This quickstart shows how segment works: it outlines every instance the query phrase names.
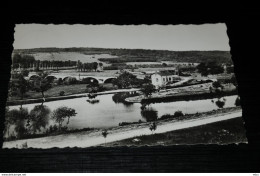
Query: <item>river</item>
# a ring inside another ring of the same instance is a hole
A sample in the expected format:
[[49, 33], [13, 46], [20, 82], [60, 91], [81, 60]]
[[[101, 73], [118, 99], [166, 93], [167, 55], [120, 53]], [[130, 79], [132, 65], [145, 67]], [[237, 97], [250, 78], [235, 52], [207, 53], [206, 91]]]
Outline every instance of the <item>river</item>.
[[[48, 106], [50, 109], [52, 111], [61, 106], [65, 106], [76, 109], [77, 114], [75, 117], [70, 117], [70, 122], [68, 126], [71, 129], [94, 128], [105, 128], [117, 126], [122, 122], [136, 122], [140, 120], [146, 121], [141, 114], [141, 103], [127, 104], [119, 103], [115, 103], [112, 98], [114, 94], [109, 94], [105, 95], [100, 95], [95, 98], [99, 100], [97, 104], [92, 104], [86, 101], [89, 98], [79, 98], [49, 102], [44, 103], [44, 105]], [[155, 103], [148, 106], [155, 111], [157, 111], [158, 117], [160, 117], [165, 114], [171, 114], [173, 115], [175, 111], [180, 110], [185, 114], [189, 114], [199, 112], [203, 112], [210, 111], [214, 109], [218, 109], [218, 107], [215, 103], [216, 97], [212, 103], [212, 99], [199, 100], [189, 101], [165, 102], [166, 103]], [[232, 96], [228, 96], [224, 97], [226, 99], [224, 107], [234, 107], [234, 105], [237, 95]], [[24, 108], [28, 108], [29, 112], [35, 105], [39, 105], [39, 103], [35, 104], [31, 104], [23, 105]], [[17, 109], [21, 106], [9, 106], [10, 110], [13, 109]], [[50, 124], [54, 123], [50, 121]]]

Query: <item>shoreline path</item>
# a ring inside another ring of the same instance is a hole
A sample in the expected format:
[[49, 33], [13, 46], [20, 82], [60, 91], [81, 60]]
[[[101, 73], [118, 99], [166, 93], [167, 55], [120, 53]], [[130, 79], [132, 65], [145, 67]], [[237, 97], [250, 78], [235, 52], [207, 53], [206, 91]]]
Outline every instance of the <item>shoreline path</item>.
[[[44, 149], [56, 147], [60, 148], [69, 147], [88, 147], [100, 145], [105, 143], [105, 140], [101, 134], [102, 129], [97, 131], [87, 132], [81, 132], [77, 133], [65, 134], [40, 138], [28, 139], [20, 140], [5, 142], [3, 144], [3, 148], [16, 148], [22, 146], [26, 141], [29, 149], [31, 147], [34, 148], [40, 148]], [[176, 122], [177, 121], [167, 121], [159, 122], [157, 126], [157, 130], [153, 133], [162, 133], [188, 128], [194, 127], [216, 122], [235, 118], [242, 117], [242, 110], [241, 109], [230, 112], [222, 113], [211, 115], [206, 116], [196, 119], [185, 120]], [[142, 135], [151, 135], [151, 131], [149, 129], [149, 124], [151, 123], [146, 123], [146, 125], [135, 126], [131, 125], [123, 127], [116, 127], [109, 130], [106, 140], [106, 143], [117, 141], [130, 138], [135, 137]]]

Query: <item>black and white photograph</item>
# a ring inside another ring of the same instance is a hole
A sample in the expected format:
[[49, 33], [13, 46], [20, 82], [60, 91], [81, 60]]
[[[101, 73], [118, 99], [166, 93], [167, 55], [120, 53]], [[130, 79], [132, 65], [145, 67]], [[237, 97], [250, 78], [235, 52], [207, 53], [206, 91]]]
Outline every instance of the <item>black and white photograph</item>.
[[89, 147], [156, 146], [211, 144], [221, 145], [247, 143], [246, 132], [243, 119], [237, 80], [234, 71], [234, 67], [225, 23], [185, 25], [122, 25], [105, 24], [101, 25], [65, 24], [16, 24], [14, 31], [14, 39], [12, 57], [11, 74], [5, 111], [5, 123], [3, 148], [12, 148], [23, 149], [36, 148], [41, 149], [73, 147], [85, 148]]

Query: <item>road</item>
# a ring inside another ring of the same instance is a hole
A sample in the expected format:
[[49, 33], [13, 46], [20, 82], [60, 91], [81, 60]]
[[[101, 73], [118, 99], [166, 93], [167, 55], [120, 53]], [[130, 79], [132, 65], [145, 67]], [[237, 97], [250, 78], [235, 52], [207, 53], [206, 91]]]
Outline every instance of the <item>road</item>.
[[[97, 130], [92, 132], [83, 132], [53, 136], [32, 139], [20, 140], [12, 141], [3, 143], [3, 148], [19, 148], [23, 143], [27, 142], [28, 147], [37, 148], [41, 148], [43, 149], [57, 147], [61, 148], [68, 147], [89, 147], [104, 144], [105, 140], [101, 134], [101, 130]], [[158, 123], [157, 129], [154, 133], [161, 133], [188, 128], [207, 124], [239, 117], [243, 116], [242, 115], [242, 110], [238, 110], [226, 113], [218, 114], [202, 117], [198, 119], [194, 119], [182, 121], [177, 121], [179, 122], [174, 121], [162, 122]], [[107, 143], [139, 136], [142, 135], [151, 135], [151, 131], [149, 129], [149, 124], [144, 125], [136, 126], [131, 126], [133, 125], [121, 127], [116, 127], [108, 131], [109, 133], [107, 136], [106, 141]]]

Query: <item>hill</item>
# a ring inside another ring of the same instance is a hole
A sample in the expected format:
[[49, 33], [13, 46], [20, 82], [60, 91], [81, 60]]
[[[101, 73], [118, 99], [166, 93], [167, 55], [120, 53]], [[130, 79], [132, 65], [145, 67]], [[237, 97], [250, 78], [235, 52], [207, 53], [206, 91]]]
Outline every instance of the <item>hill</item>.
[[158, 50], [136, 49], [120, 49], [98, 48], [36, 48], [32, 49], [17, 49], [12, 52], [14, 53], [27, 54], [35, 56], [35, 59], [44, 60], [63, 60], [61, 59], [70, 60], [80, 60], [83, 62], [88, 62], [92, 58], [96, 61], [94, 58], [98, 59], [99, 61], [111, 63], [134, 62], [147, 62], [164, 61], [187, 62], [192, 62], [197, 63], [214, 61], [220, 63], [232, 63], [231, 56], [229, 51], [180, 51]]

